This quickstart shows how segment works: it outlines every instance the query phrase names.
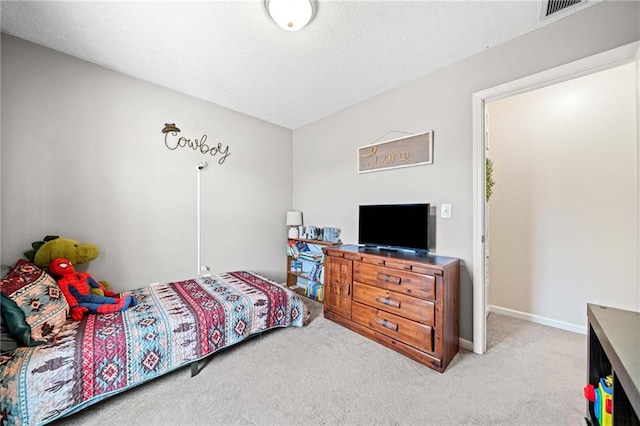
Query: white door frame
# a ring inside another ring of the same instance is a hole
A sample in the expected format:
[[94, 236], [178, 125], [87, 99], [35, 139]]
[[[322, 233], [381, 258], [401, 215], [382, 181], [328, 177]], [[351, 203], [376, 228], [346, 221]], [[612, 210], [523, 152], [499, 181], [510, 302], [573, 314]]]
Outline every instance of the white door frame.
[[[636, 93], [640, 107], [640, 59], [640, 41], [639, 41], [526, 77], [472, 94], [473, 112], [473, 257], [473, 352], [480, 354], [486, 352], [485, 250], [484, 238], [485, 234], [485, 107], [487, 102], [515, 95], [573, 79], [636, 61], [637, 65]], [[638, 144], [638, 164], [640, 170], [640, 130], [637, 132]], [[640, 128], [640, 123], [636, 124]]]

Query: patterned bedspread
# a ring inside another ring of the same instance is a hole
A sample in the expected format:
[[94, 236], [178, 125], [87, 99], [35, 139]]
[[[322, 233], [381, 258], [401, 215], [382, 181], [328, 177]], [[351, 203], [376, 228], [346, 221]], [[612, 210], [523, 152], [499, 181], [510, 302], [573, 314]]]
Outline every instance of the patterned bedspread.
[[212, 277], [151, 286], [131, 291], [138, 299], [138, 305], [123, 312], [87, 316], [80, 322], [68, 322], [63, 329], [56, 345], [22, 348], [0, 358], [1, 415], [3, 424], [29, 425], [46, 423], [79, 410], [100, 400], [202, 358], [218, 350], [235, 344], [253, 334], [277, 327], [302, 326], [306, 307], [296, 294], [271, 281], [250, 272], [241, 271], [221, 274]]

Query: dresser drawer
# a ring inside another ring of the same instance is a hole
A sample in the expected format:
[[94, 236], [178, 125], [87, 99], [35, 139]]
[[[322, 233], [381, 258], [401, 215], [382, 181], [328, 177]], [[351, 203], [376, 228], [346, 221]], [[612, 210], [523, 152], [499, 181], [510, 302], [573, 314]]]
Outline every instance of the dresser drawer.
[[360, 262], [354, 262], [353, 267], [353, 280], [362, 283], [371, 285], [416, 297], [431, 300], [435, 300], [435, 277], [430, 275], [423, 275], [411, 272], [368, 264]]
[[353, 302], [352, 309], [352, 318], [355, 322], [372, 329], [397, 340], [424, 351], [433, 352], [433, 335], [431, 327], [401, 317], [357, 302]]
[[365, 304], [430, 326], [434, 327], [434, 313], [435, 305], [433, 302], [390, 291], [377, 287], [363, 284], [358, 282], [354, 282], [353, 287], [353, 300], [364, 303]]
[[322, 249], [323, 253], [328, 256], [340, 257], [340, 258], [344, 257], [345, 253], [346, 252], [336, 249], [326, 248], [326, 247]]

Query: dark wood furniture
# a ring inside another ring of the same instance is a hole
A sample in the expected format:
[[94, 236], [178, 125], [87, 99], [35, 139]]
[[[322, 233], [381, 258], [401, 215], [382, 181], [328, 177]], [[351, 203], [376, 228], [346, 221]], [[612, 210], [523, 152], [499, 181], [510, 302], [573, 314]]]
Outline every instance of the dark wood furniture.
[[325, 317], [442, 373], [459, 350], [459, 259], [432, 255], [420, 255], [409, 252], [392, 252], [352, 245], [325, 248], [325, 289], [324, 312]]
[[[599, 380], [608, 375], [613, 375], [613, 425], [640, 425], [640, 352], [640, 313], [613, 308], [587, 304], [587, 313], [589, 325], [588, 348], [588, 382], [597, 387]], [[594, 405], [591, 401], [587, 403], [587, 421], [594, 425], [598, 424], [594, 411]]]

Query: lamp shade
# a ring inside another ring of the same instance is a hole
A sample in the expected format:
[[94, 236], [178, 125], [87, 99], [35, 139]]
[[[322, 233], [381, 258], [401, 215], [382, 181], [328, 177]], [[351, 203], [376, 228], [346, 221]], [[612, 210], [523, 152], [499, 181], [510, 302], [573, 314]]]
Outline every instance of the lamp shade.
[[299, 30], [309, 23], [313, 17], [315, 10], [313, 0], [265, 0], [265, 6], [272, 19], [282, 28], [288, 31], [295, 31]]
[[302, 219], [302, 212], [298, 211], [288, 211], [286, 214], [286, 225], [291, 226], [298, 226], [303, 224]]

